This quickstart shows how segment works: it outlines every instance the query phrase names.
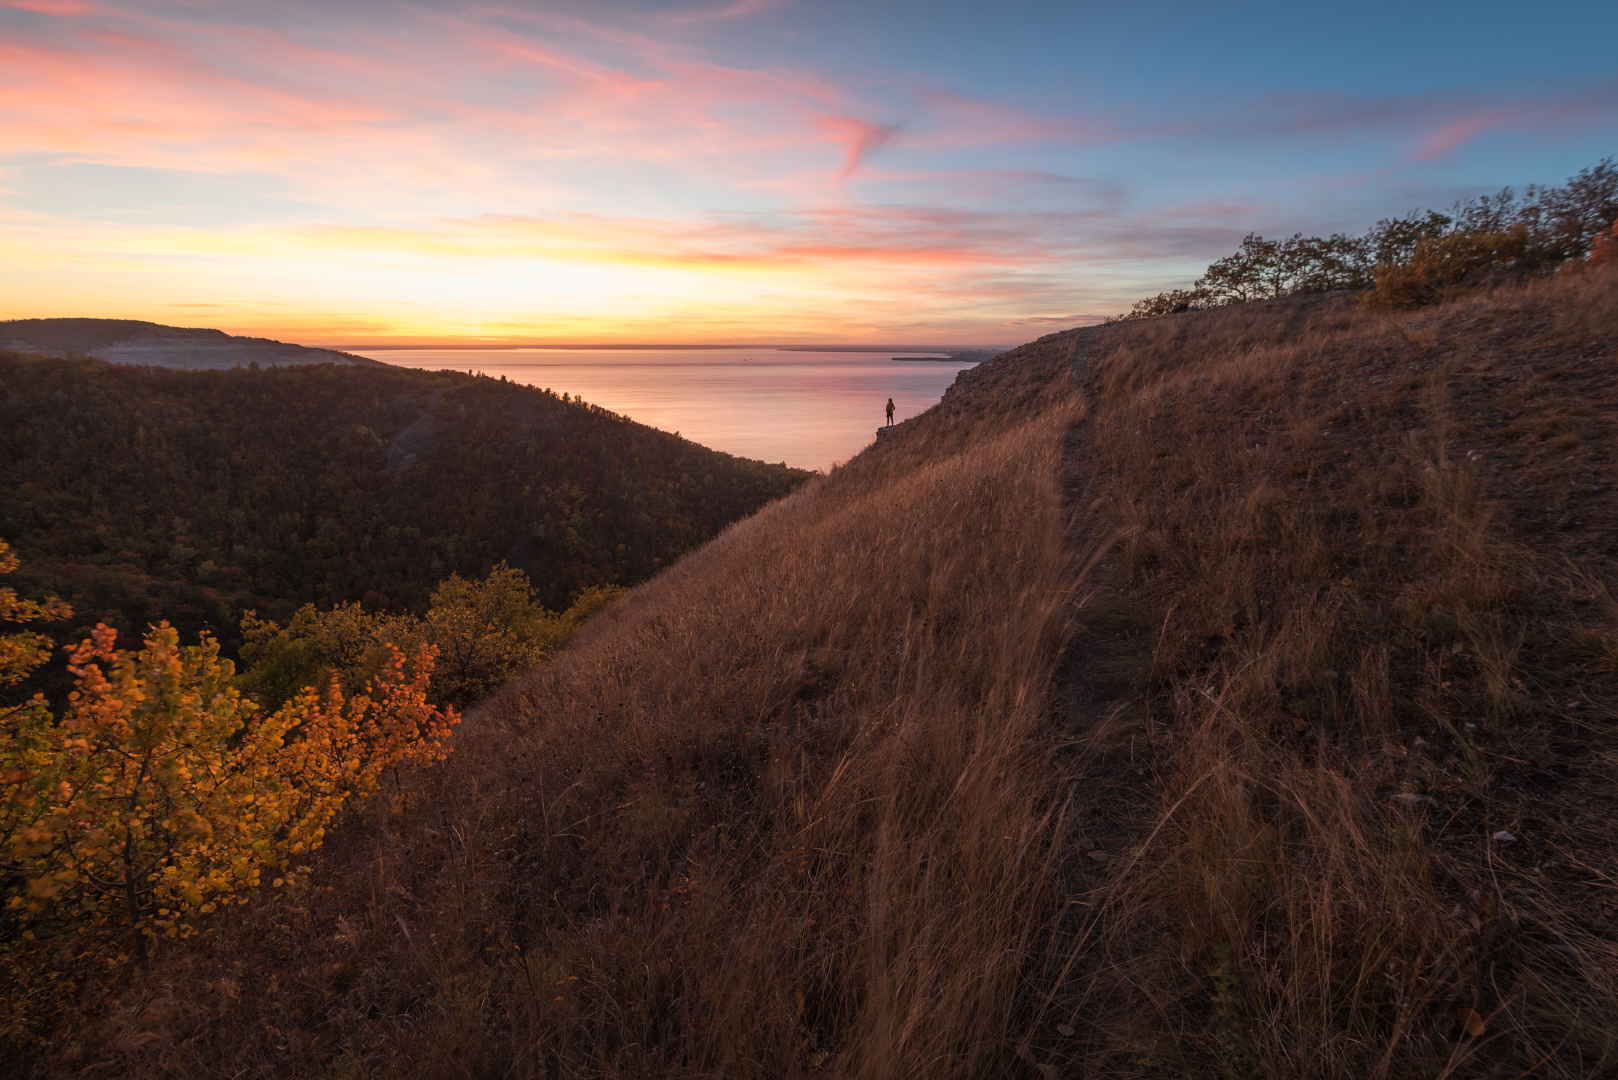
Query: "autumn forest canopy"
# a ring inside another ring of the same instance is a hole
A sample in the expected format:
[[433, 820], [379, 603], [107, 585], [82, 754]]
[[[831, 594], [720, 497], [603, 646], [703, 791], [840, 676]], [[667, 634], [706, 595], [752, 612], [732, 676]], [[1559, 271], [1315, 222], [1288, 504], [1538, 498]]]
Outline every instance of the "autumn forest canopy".
[[526, 573], [540, 603], [560, 612], [591, 586], [632, 586], [803, 480], [804, 472], [723, 454], [558, 393], [461, 373], [325, 365], [199, 372], [109, 365], [93, 359], [52, 359], [0, 351], [0, 532], [23, 561], [13, 581], [24, 595], [59, 595], [76, 613], [58, 633], [63, 642], [81, 640], [99, 620], [119, 630], [121, 645], [133, 646], [148, 624], [167, 619], [189, 640], [208, 627], [234, 656], [243, 611], [286, 622], [299, 606], [360, 602], [369, 613], [422, 614], [433, 589], [452, 575], [480, 580], [502, 561]]
[[61, 1003], [60, 994], [97, 965], [149, 964], [151, 940], [189, 937], [199, 921], [265, 887], [297, 886], [338, 815], [385, 786], [395, 809], [409, 803], [412, 772], [446, 757], [457, 711], [553, 655], [583, 622], [660, 568], [805, 479], [803, 471], [730, 457], [570, 398], [483, 377], [337, 364], [202, 371], [119, 366], [70, 354], [64, 359], [0, 350], [0, 409], [6, 417], [0, 524], [28, 562], [0, 537], [0, 623], [32, 625], [0, 637], [0, 952], [14, 977], [7, 992], [12, 1035]]

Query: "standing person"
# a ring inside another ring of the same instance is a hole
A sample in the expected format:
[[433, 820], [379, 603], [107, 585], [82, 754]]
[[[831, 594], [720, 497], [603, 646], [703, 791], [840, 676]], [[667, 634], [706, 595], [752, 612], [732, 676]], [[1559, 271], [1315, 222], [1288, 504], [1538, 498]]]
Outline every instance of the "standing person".
[[895, 407], [894, 403], [891, 397], [887, 400], [886, 407], [887, 426], [892, 426]]

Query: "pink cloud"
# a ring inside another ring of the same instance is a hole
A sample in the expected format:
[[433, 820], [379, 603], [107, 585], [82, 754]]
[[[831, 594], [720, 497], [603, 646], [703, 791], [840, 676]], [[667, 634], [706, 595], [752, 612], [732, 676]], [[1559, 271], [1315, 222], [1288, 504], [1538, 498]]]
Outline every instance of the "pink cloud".
[[1492, 109], [1456, 118], [1433, 129], [1419, 132], [1417, 136], [1418, 151], [1413, 155], [1416, 160], [1433, 160], [1446, 157], [1463, 145], [1482, 135], [1516, 125], [1508, 110]]
[[[1088, 215], [1019, 209], [953, 210], [935, 207], [824, 206], [767, 214], [725, 214], [683, 219], [592, 214], [496, 215], [430, 221], [404, 226], [313, 226], [280, 232], [284, 243], [476, 263], [529, 260], [620, 265], [728, 275], [813, 275], [824, 281], [858, 282], [882, 292], [942, 289], [954, 296], [997, 295], [991, 279], [1004, 275], [1012, 292], [1024, 296], [1069, 280], [1075, 267], [1178, 257], [1228, 245], [1229, 223], [1193, 220], [1196, 212], [1118, 217], [1104, 212]], [[1202, 211], [1220, 220], [1226, 207], [1215, 206]]]
[[1053, 324], [1068, 325], [1092, 325], [1105, 321], [1106, 316], [1087, 314], [1071, 314], [1062, 316], [1046, 317], [1030, 317], [1008, 320], [1001, 325], [1009, 327], [1036, 326]]
[[677, 24], [690, 24], [740, 19], [770, 11], [781, 10], [792, 6], [792, 0], [732, 0], [732, 2], [718, 6], [668, 10], [654, 13], [653, 17], [660, 21]]
[[846, 159], [839, 178], [846, 178], [854, 173], [869, 154], [892, 140], [902, 128], [898, 124], [878, 124], [852, 117], [834, 116], [822, 116], [816, 122], [816, 126], [833, 140], [844, 144]]
[[1340, 95], [1300, 95], [1262, 99], [1250, 109], [1237, 111], [1242, 119], [1215, 126], [1214, 130], [1265, 137], [1273, 133], [1312, 134], [1341, 138], [1355, 136], [1394, 137], [1412, 148], [1411, 160], [1428, 161], [1443, 158], [1480, 136], [1517, 131], [1539, 131], [1582, 127], [1605, 120], [1618, 121], [1618, 79], [1609, 77], [1551, 91], [1525, 92], [1519, 88], [1501, 87], [1465, 93], [1425, 93], [1371, 97]]
[[35, 13], [67, 18], [87, 16], [105, 10], [98, 5], [81, 2], [77, 0], [0, 0], [0, 6]]
[[943, 87], [925, 86], [916, 95], [929, 116], [929, 131], [917, 135], [918, 145], [972, 146], [1021, 141], [1057, 141], [1071, 146], [1113, 142], [1132, 136], [1118, 120], [1070, 113], [1043, 114], [999, 103], [970, 98]]
[[[780, 5], [744, 0], [643, 14], [619, 26], [534, 8], [311, 7], [291, 30], [227, 22], [227, 6], [172, 6], [165, 15], [68, 0], [0, 0], [2, 6], [57, 18], [8, 18], [0, 54], [0, 159], [140, 167], [225, 177], [307, 203], [318, 224], [285, 231], [284, 240], [481, 263], [500, 258], [567, 259], [715, 274], [821, 272], [828, 288], [848, 286], [847, 304], [886, 309], [906, 297], [933, 312], [972, 302], [1029, 312], [1030, 325], [1074, 309], [1073, 282], [1089, 271], [1115, 291], [1222, 254], [1239, 234], [1285, 211], [1272, 200], [1144, 198], [1124, 185], [1061, 172], [1093, 147], [1162, 142], [1189, 156], [1246, 139], [1264, 152], [1297, 145], [1300, 137], [1377, 140], [1393, 158], [1432, 162], [1489, 133], [1585, 125], [1618, 115], [1618, 84], [1611, 79], [1555, 93], [1488, 92], [1370, 97], [1323, 95], [1177, 105], [1173, 116], [986, 100], [901, 74], [862, 82], [803, 67], [726, 63], [706, 54], [682, 28], [757, 16]], [[3, 208], [5, 220], [44, 230], [51, 221]], [[232, 233], [254, 243], [267, 233], [244, 217]]]
[[[463, 176], [471, 159], [484, 162], [485, 182], [502, 167], [520, 174], [530, 162], [590, 158], [659, 163], [688, 171], [718, 165], [738, 182], [780, 187], [845, 179], [898, 128], [857, 118], [858, 99], [811, 73], [753, 71], [688, 59], [679, 48], [635, 37], [635, 68], [589, 58], [575, 49], [459, 18], [433, 15], [381, 40], [364, 31], [344, 47], [319, 47], [264, 29], [198, 24], [180, 27], [108, 12], [71, 34], [0, 41], [0, 143], [34, 154], [59, 154], [103, 163], [219, 171], [251, 165], [302, 183], [312, 169], [329, 178], [337, 161], [373, 167], [383, 160], [432, 160]], [[432, 74], [446, 69], [458, 73], [453, 84]], [[815, 149], [828, 141], [838, 148], [834, 158]]]

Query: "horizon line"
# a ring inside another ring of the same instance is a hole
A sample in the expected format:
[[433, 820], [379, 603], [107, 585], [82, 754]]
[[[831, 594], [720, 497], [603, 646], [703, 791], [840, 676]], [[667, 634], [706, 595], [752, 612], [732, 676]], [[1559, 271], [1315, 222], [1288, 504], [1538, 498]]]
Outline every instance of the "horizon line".
[[346, 352], [377, 351], [421, 351], [442, 350], [465, 351], [617, 351], [746, 350], [804, 352], [932, 352], [937, 353], [1002, 351], [1016, 346], [998, 345], [927, 345], [911, 344], [845, 345], [730, 343], [695, 344], [653, 343], [584, 343], [542, 344], [484, 343], [368, 344], [315, 344], [307, 347]]

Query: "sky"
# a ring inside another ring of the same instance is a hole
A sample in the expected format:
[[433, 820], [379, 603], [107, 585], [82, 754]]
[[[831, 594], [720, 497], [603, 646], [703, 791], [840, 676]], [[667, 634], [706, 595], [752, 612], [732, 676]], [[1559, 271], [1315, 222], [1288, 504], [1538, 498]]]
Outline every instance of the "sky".
[[1361, 232], [1379, 218], [1527, 183], [1556, 183], [1618, 151], [1618, 3], [1567, 0], [1540, 10], [1494, 3], [1156, 3], [915, 0], [617, 0], [463, 3], [380, 0], [0, 0], [0, 317], [130, 317], [322, 345], [533, 343], [752, 343], [1006, 346], [1126, 310], [1136, 298], [1187, 284], [1248, 234]]

